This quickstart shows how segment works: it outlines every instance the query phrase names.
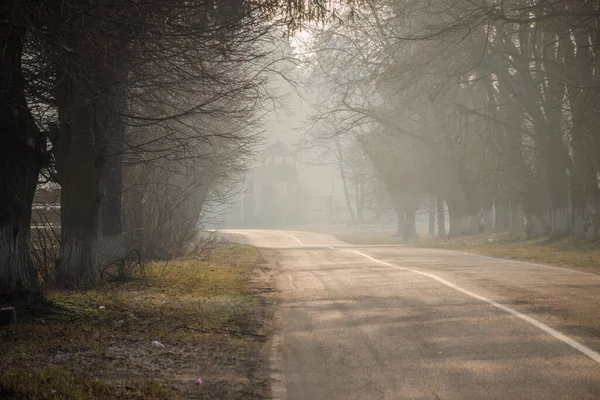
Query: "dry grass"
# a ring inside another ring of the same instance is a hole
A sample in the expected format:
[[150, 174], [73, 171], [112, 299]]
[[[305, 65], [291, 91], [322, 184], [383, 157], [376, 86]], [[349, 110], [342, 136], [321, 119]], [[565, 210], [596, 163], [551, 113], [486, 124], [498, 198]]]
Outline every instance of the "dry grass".
[[[526, 239], [523, 235], [512, 236], [507, 233], [490, 233], [486, 234], [446, 239], [423, 239], [415, 242], [407, 243], [411, 246], [464, 251], [501, 258], [537, 262], [560, 266], [595, 269], [600, 269], [600, 244], [583, 241], [578, 241], [571, 238], [551, 239], [547, 237], [542, 237], [534, 239]], [[356, 245], [382, 244], [408, 244], [390, 233], [381, 232], [375, 233], [374, 232], [337, 235], [339, 239]]]
[[[248, 246], [223, 245], [211, 251], [204, 260], [188, 259], [148, 265], [145, 279], [107, 283], [97, 290], [82, 292], [56, 292], [48, 294], [51, 304], [30, 314], [15, 327], [0, 329], [0, 398], [29, 399], [92, 399], [96, 398], [151, 399], [159, 398], [236, 399], [259, 399], [269, 396], [265, 367], [261, 355], [266, 339], [271, 312], [261, 299], [260, 290], [266, 283], [254, 280], [259, 268], [259, 252]], [[204, 382], [200, 387], [193, 384], [200, 376]]]
[[391, 232], [353, 232], [351, 233], [343, 233], [335, 235], [337, 238], [345, 242], [357, 245], [385, 245], [408, 244], [402, 240], [402, 237], [397, 236]]

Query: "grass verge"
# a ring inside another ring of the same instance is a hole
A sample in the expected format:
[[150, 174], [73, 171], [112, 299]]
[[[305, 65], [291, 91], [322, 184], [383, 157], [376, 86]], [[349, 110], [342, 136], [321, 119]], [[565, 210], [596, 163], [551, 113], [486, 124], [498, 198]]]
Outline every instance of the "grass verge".
[[[268, 290], [269, 281], [264, 276], [258, 251], [250, 246], [222, 245], [213, 250], [203, 259], [186, 259], [148, 265], [144, 279], [106, 283], [96, 290], [81, 292], [49, 292], [50, 305], [30, 311], [16, 326], [0, 328], [0, 398], [18, 399], [261, 399], [269, 396], [268, 373], [262, 354], [266, 341], [272, 311], [260, 295], [262, 291]], [[193, 384], [199, 378], [203, 378], [203, 385]]]
[[543, 263], [552, 265], [600, 270], [600, 243], [592, 243], [585, 241], [580, 241], [569, 238], [552, 239], [547, 237], [541, 237], [533, 239], [527, 239], [522, 235], [511, 235], [507, 233], [490, 233], [456, 238], [440, 239], [428, 238], [413, 242], [407, 243], [390, 233], [384, 232], [359, 232], [336, 235], [339, 239], [355, 245], [407, 244], [414, 247], [445, 249], [462, 251], [502, 258]]

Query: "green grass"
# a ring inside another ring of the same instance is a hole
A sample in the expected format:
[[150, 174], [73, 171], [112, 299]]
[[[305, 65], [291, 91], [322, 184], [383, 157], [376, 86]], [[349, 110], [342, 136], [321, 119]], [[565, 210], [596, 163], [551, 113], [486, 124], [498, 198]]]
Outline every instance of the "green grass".
[[[265, 284], [254, 281], [254, 269], [260, 268], [260, 256], [256, 249], [248, 246], [222, 245], [213, 250], [203, 259], [184, 259], [147, 264], [143, 279], [134, 279], [123, 282], [107, 282], [95, 290], [75, 292], [57, 291], [48, 294], [50, 304], [20, 318], [21, 322], [13, 327], [0, 329], [0, 398], [27, 399], [89, 399], [93, 398], [146, 399], [164, 398], [237, 399], [260, 399], [268, 396], [268, 387], [262, 374], [263, 361], [260, 355], [268, 329], [270, 312], [261, 301], [256, 288]], [[205, 384], [197, 387], [193, 382], [201, 376]], [[164, 347], [153, 345], [154, 340], [161, 342]]]
[[536, 262], [559, 266], [594, 269], [600, 269], [600, 244], [576, 240], [569, 238], [551, 239], [547, 237], [540, 237], [533, 239], [527, 239], [522, 235], [510, 235], [506, 233], [491, 233], [447, 239], [426, 238], [413, 242], [407, 243], [389, 233], [383, 232], [354, 233], [338, 235], [338, 239], [354, 244], [362, 245], [377, 244], [405, 244], [415, 247], [432, 248], [462, 251], [502, 258]]

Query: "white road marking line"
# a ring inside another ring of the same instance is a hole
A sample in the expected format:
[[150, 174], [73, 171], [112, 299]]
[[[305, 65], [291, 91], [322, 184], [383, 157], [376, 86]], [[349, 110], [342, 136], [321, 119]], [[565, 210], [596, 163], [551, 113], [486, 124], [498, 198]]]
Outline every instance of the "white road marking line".
[[[464, 289], [440, 277], [433, 274], [395, 265], [372, 257], [359, 251], [340, 249], [342, 251], [354, 253], [364, 257], [374, 262], [394, 268], [407, 271], [428, 277], [441, 283], [457, 291], [476, 299], [480, 300], [517, 317], [525, 321], [575, 349], [600, 364], [600, 355], [599, 353], [552, 328], [535, 319], [487, 298]], [[334, 246], [329, 248], [335, 250]]]
[[289, 234], [283, 234], [281, 235], [287, 236], [292, 238], [300, 244], [300, 245], [305, 246], [307, 246], [298, 239], [294, 236]]

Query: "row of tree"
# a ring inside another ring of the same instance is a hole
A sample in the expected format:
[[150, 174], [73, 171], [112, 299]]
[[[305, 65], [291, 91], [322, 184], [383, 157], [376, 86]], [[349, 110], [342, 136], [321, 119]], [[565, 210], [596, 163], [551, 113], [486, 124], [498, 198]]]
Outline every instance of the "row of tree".
[[450, 216], [450, 235], [460, 235], [491, 229], [520, 231], [525, 229], [529, 235], [572, 236], [594, 240], [600, 239], [600, 108], [600, 6], [597, 1], [528, 0], [482, 1], [367, 1], [350, 13], [352, 18], [313, 34], [313, 53], [307, 57], [316, 84], [317, 102], [314, 124], [321, 136], [348, 135], [361, 147], [382, 180], [403, 224], [426, 199], [436, 198], [441, 206], [445, 203]]
[[54, 184], [60, 186], [60, 248], [52, 274], [55, 285], [62, 287], [90, 286], [98, 282], [100, 266], [126, 254], [128, 249], [136, 248], [153, 257], [169, 256], [173, 248], [184, 246], [197, 232], [199, 217], [210, 200], [222, 201], [249, 161], [257, 139], [261, 109], [267, 96], [262, 72], [272, 67], [273, 60], [266, 57], [276, 34], [295, 29], [303, 19], [324, 19], [326, 7], [320, 2], [288, 1], [200, 0], [10, 0], [0, 4], [0, 300], [12, 297], [16, 291], [40, 291], [39, 272], [31, 257], [30, 221], [36, 187]]

